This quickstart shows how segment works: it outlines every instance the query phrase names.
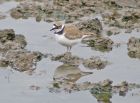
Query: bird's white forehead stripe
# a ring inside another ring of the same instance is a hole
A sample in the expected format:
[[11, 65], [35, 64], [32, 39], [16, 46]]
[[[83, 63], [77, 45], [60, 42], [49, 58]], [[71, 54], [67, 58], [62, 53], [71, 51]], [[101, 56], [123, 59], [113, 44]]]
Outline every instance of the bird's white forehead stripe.
[[53, 26], [54, 29], [56, 26]]

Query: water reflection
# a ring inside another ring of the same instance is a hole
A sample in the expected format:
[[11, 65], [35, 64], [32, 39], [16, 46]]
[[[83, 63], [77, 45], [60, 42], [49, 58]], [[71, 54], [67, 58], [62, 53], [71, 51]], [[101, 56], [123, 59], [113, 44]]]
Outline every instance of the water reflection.
[[73, 82], [74, 83], [83, 76], [85, 76], [93, 73], [91, 72], [87, 72], [81, 71], [79, 67], [74, 65], [68, 64], [65, 64], [58, 66], [55, 71], [54, 74], [54, 80], [60, 81], [58, 80], [62, 81], [63, 79], [65, 83], [65, 81], [69, 82]]
[[109, 79], [99, 82], [94, 83], [92, 82], [83, 82], [77, 83], [78, 80], [84, 76], [87, 76], [93, 73], [91, 72], [86, 72], [82, 71], [79, 67], [71, 64], [67, 64], [65, 63], [59, 66], [58, 66], [54, 72], [52, 84], [53, 85], [49, 88], [50, 92], [53, 92], [57, 93], [61, 92], [65, 92], [69, 93], [74, 92], [86, 90], [90, 90], [88, 91], [96, 98], [98, 103], [112, 103], [111, 99], [114, 94], [119, 94], [119, 96], [126, 96], [127, 92], [135, 88], [138, 88], [139, 86], [138, 84], [128, 83], [125, 81], [124, 81], [117, 85], [112, 85], [113, 81], [109, 80]]
[[58, 66], [55, 71], [54, 73], [53, 80], [53, 88], [62, 88], [68, 90], [74, 90], [74, 88], [76, 89], [77, 85], [76, 87], [77, 83], [75, 82], [84, 76], [86, 76], [92, 74], [92, 72], [87, 72], [81, 71], [81, 69], [77, 66], [69, 64], [63, 64], [59, 66]]

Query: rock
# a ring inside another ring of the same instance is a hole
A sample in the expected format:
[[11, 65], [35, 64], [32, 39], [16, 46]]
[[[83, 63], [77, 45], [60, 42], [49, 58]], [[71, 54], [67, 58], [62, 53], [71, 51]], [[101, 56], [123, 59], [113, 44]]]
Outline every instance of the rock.
[[111, 100], [112, 94], [112, 88], [111, 90], [112, 86], [110, 87], [111, 86], [107, 87], [103, 87], [99, 85], [97, 85], [93, 87], [90, 91], [91, 94], [96, 98], [98, 102], [109, 103], [111, 103], [110, 98]]
[[[106, 12], [102, 14], [103, 20], [105, 25], [109, 25], [109, 27], [115, 27], [119, 29], [126, 29], [126, 33], [131, 32], [133, 29], [138, 28], [140, 23], [139, 24], [140, 20], [140, 13], [137, 9], [133, 10], [127, 9], [129, 8], [125, 8], [121, 10], [115, 10], [117, 9], [113, 10], [106, 11], [108, 10], [103, 11]], [[108, 32], [106, 33], [111, 34], [112, 32], [111, 30], [107, 30]]]
[[122, 6], [117, 3], [116, 0], [105, 0], [104, 2], [109, 9], [114, 8], [122, 8]]
[[4, 30], [0, 30], [0, 42], [3, 43], [9, 40], [14, 40], [15, 36], [15, 33], [13, 29], [6, 29]]
[[116, 27], [111, 27], [109, 28], [108, 29], [106, 34], [109, 36], [114, 35], [115, 35], [120, 33], [120, 29]]
[[40, 59], [41, 61], [42, 55], [42, 54], [38, 52], [32, 52], [25, 50], [24, 51], [24, 47], [28, 44], [27, 43], [24, 36], [22, 35], [16, 35], [13, 29], [6, 29], [4, 30], [0, 30], [0, 53], [3, 53], [3, 55], [2, 55], [4, 59], [5, 60], [1, 59], [0, 58], [0, 62], [1, 66], [6, 67], [6, 66], [10, 66], [15, 69], [21, 72], [24, 71], [32, 70], [32, 72], [35, 68], [36, 64]]
[[75, 65], [79, 65], [81, 63], [82, 59], [76, 56], [73, 56], [70, 52], [66, 52], [66, 53], [55, 56], [53, 56], [52, 55], [51, 60], [55, 61], [59, 61], [65, 63]]
[[133, 58], [140, 58], [140, 38], [131, 37], [128, 41], [127, 46], [128, 51], [128, 55]]
[[103, 19], [103, 20], [108, 22], [113, 21], [121, 17], [120, 11], [119, 13], [117, 10], [112, 10], [114, 11], [106, 11], [101, 14], [101, 15]]
[[124, 81], [123, 82], [122, 81], [120, 85], [123, 86], [128, 86], [128, 82]]
[[12, 17], [16, 19], [19, 19], [23, 17], [23, 14], [21, 10], [20, 9], [22, 8], [18, 7], [16, 9], [12, 9], [10, 14], [11, 16]]
[[8, 41], [3, 45], [5, 46], [7, 50], [14, 49], [12, 50], [20, 49], [24, 49], [24, 48], [27, 44], [27, 43], [24, 36], [22, 35], [16, 35], [14, 41]]
[[27, 43], [24, 36], [22, 35], [16, 35], [13, 29], [3, 29], [5, 30], [1, 30], [0, 33], [0, 52], [6, 53], [7, 51], [13, 49], [11, 50], [23, 49], [27, 44]]
[[111, 39], [106, 37], [107, 38], [103, 37], [93, 37], [89, 38], [87, 40], [85, 39], [81, 42], [85, 43], [90, 47], [94, 49], [102, 52], [106, 52], [107, 50], [107, 52], [112, 50], [113, 42]]
[[46, 18], [45, 21], [49, 23], [55, 21], [53, 18]]
[[37, 15], [42, 15], [40, 14], [44, 11], [42, 9], [44, 8], [40, 6], [40, 3], [36, 4], [38, 3], [34, 2], [30, 1], [32, 2], [24, 1], [22, 2], [15, 8], [11, 9], [11, 14], [10, 12], [11, 17], [16, 18], [14, 19], [18, 19], [21, 18], [26, 19], [30, 17], [37, 17]]
[[97, 85], [95, 83], [87, 82], [82, 82], [84, 83], [80, 83], [76, 84], [76, 86], [80, 91], [83, 90], [90, 90], [91, 89], [95, 86]]
[[25, 71], [32, 70], [36, 69], [36, 64], [40, 59], [41, 61], [42, 54], [38, 52], [32, 52], [24, 50], [10, 50], [10, 52], [9, 50], [5, 56], [6, 60], [8, 60], [10, 62], [10, 66], [16, 70], [20, 71], [21, 72]]
[[95, 85], [96, 87], [96, 84], [88, 82], [79, 83], [75, 83], [68, 81], [70, 82], [62, 82], [64, 81], [60, 82], [61, 81], [57, 82], [59, 81], [53, 81], [52, 85], [53, 86], [48, 89], [52, 89], [50, 90], [54, 92], [58, 91], [56, 92], [60, 91], [58, 92], [64, 91], [69, 93], [74, 92], [86, 90], [88, 90], [94, 87]]
[[113, 35], [113, 32], [110, 30], [108, 30], [106, 34], [109, 36]]
[[112, 86], [110, 85], [114, 82], [108, 79], [107, 79], [100, 83], [101, 85], [101, 86], [105, 87], [110, 86]]
[[127, 2], [123, 0], [115, 0], [117, 4], [123, 7], [127, 7], [132, 8], [138, 7], [138, 3], [139, 1], [134, 0], [136, 1], [132, 0], [128, 0]]
[[128, 15], [124, 15], [122, 18], [122, 22], [127, 22], [131, 21], [133, 23], [139, 22], [138, 21], [140, 18], [140, 13], [136, 12], [132, 12], [134, 13], [129, 13]]
[[140, 84], [131, 83], [127, 83], [129, 82], [124, 81], [118, 85], [116, 85], [112, 86], [112, 81], [107, 79], [107, 80], [102, 81], [98, 83], [94, 83], [94, 85], [90, 90], [90, 92], [97, 100], [98, 101], [105, 103], [111, 103], [111, 102], [110, 100], [113, 94], [117, 94], [117, 93], [121, 96], [125, 96], [129, 89], [131, 91], [133, 89], [139, 88], [138, 84], [139, 85]]
[[95, 18], [95, 19], [83, 21], [76, 24], [77, 27], [81, 30], [87, 32], [92, 32], [96, 34], [100, 34], [102, 30], [102, 25], [98, 18]]
[[12, 9], [11, 12], [11, 16], [16, 19], [21, 18], [36, 17], [36, 20], [39, 21], [49, 18], [54, 18], [51, 20], [66, 20], [68, 22], [73, 22], [79, 18], [83, 17], [85, 15], [90, 15], [90, 14], [95, 12], [95, 10], [92, 6], [94, 5], [94, 2], [90, 0], [86, 1], [77, 0], [75, 1], [72, 0], [68, 1], [54, 0], [56, 1], [45, 1], [47, 0], [39, 1], [37, 0], [37, 2], [31, 1], [30, 2], [26, 1], [22, 1], [17, 7]]
[[26, 38], [22, 35], [16, 35], [15, 37], [15, 41], [14, 39], [15, 43], [19, 44], [19, 48], [23, 48], [22, 49], [27, 45]]
[[4, 59], [1, 59], [0, 62], [0, 67], [8, 67], [9, 63], [9, 61]]
[[[131, 12], [127, 11], [128, 12], [124, 13], [124, 16], [123, 14], [120, 21], [119, 19], [119, 24], [123, 26], [122, 27], [126, 29], [131, 30], [134, 29], [135, 25], [138, 25], [136, 24], [140, 22], [140, 12], [138, 11]], [[132, 31], [130, 31], [130, 32], [131, 32]]]
[[106, 64], [107, 66], [107, 61], [104, 61], [99, 58], [98, 58], [92, 57], [94, 58], [91, 58], [83, 60], [83, 64], [86, 68], [93, 69], [101, 69], [105, 68]]
[[124, 81], [122, 82], [118, 85], [111, 87], [114, 89], [112, 89], [114, 93], [119, 93], [120, 96], [125, 96], [128, 91], [129, 88], [130, 90], [129, 85], [130, 84], [126, 82], [126, 81]]
[[126, 87], [121, 87], [119, 93], [120, 96], [125, 96], [127, 91], [128, 91], [128, 88]]

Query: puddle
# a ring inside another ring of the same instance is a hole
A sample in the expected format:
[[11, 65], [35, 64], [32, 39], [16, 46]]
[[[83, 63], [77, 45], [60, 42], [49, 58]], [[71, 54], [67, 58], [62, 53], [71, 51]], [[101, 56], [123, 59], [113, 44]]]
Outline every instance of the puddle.
[[[63, 103], [67, 102], [70, 103], [84, 103], [88, 101], [88, 103], [97, 103], [96, 98], [91, 95], [89, 91], [82, 91], [71, 93], [67, 93], [63, 92], [59, 93], [50, 93], [47, 87], [48, 87], [53, 80], [54, 72], [62, 63], [54, 61], [52, 63], [49, 58], [44, 58], [38, 63], [37, 68], [32, 75], [28, 75], [28, 73], [21, 73], [15, 70], [11, 70], [10, 67], [6, 68], [0, 68], [0, 91], [1, 91], [0, 95], [0, 99], [3, 103], [7, 103], [11, 102], [16, 103], [20, 102], [21, 103], [56, 103], [54, 102]], [[127, 54], [127, 46], [128, 45], [124, 44], [117, 48], [115, 46], [112, 51], [103, 53], [84, 46], [84, 44], [78, 44], [72, 48], [72, 54], [82, 58], [89, 58], [93, 56], [98, 56], [107, 60], [110, 62], [110, 65], [106, 66], [105, 69], [99, 70], [88, 70], [81, 64], [79, 68], [83, 71], [89, 72], [89, 71], [94, 73], [87, 76], [82, 77], [76, 81], [77, 83], [86, 82], [84, 81], [97, 82], [102, 81], [106, 79], [111, 79], [113, 82], [113, 84], [117, 84], [122, 81], [126, 81], [132, 83], [140, 83], [139, 75], [140, 71], [139, 67], [140, 67], [140, 59], [134, 59], [130, 58]], [[36, 22], [35, 18], [30, 18], [25, 20], [21, 19], [16, 20], [9, 17], [5, 18], [7, 19], [0, 20], [0, 29], [14, 29], [16, 34], [24, 34], [28, 43], [26, 49], [33, 51], [38, 51], [44, 53], [50, 53], [55, 55], [62, 54], [66, 51], [66, 48], [60, 45], [55, 41], [53, 37], [54, 37], [53, 33], [49, 31], [52, 26], [52, 23], [42, 22]], [[129, 91], [125, 97], [121, 97], [118, 95], [114, 95], [111, 99], [112, 103], [123, 103], [125, 102], [130, 103], [134, 102], [139, 103], [140, 99], [139, 96], [132, 96], [133, 91]], [[138, 32], [133, 31], [132, 33], [128, 34], [120, 34], [116, 36], [109, 37], [115, 42], [126, 42], [132, 36], [140, 37]], [[15, 2], [11, 2], [9, 3], [5, 3], [0, 5], [0, 11], [6, 12], [15, 6]], [[30, 87], [32, 85], [41, 87], [37, 91], [35, 90], [31, 90]], [[134, 93], [140, 92], [139, 88], [136, 92], [135, 90]]]

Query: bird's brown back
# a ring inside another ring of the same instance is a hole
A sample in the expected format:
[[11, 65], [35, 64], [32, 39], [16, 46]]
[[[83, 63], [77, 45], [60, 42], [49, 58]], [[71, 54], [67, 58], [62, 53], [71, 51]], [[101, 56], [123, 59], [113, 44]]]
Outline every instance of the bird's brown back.
[[80, 38], [84, 35], [83, 34], [77, 27], [73, 26], [66, 26], [64, 30], [64, 31], [66, 38], [73, 40], [73, 39]]

